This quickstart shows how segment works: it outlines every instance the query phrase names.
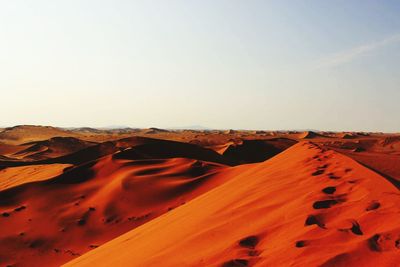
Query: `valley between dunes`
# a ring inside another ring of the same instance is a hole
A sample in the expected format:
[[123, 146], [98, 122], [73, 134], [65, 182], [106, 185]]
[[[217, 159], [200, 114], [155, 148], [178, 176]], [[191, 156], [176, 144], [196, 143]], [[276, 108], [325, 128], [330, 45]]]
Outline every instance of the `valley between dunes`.
[[85, 128], [74, 130], [35, 126], [18, 126], [0, 131], [0, 266], [159, 266], [396, 266], [400, 260], [400, 226], [398, 219], [400, 211], [399, 176], [400, 138], [395, 135], [373, 133], [285, 132], [245, 131], [169, 131], [156, 128], [106, 131]]

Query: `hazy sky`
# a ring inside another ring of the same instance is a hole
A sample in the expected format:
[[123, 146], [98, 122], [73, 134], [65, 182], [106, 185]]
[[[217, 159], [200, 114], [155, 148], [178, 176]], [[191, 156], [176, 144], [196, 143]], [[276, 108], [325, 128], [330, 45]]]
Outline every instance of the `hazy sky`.
[[400, 131], [400, 1], [338, 1], [304, 1], [198, 0], [122, 1], [112, 0], [24, 1], [0, 1], [0, 126], [23, 124], [39, 124], [61, 126], [99, 126], [122, 125], [137, 127], [166, 127], [200, 125], [217, 128], [353, 130]]

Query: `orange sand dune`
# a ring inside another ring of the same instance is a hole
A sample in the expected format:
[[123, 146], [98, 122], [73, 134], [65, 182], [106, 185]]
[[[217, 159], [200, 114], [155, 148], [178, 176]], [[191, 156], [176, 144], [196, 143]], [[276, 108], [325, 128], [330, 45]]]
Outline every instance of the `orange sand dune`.
[[322, 142], [326, 147], [334, 149], [356, 160], [362, 164], [368, 167], [384, 176], [400, 189], [400, 138], [397, 136], [386, 136], [379, 138], [367, 138], [344, 142], [336, 141], [332, 143], [326, 144]]
[[193, 130], [131, 129], [102, 130], [85, 128], [71, 129], [37, 126], [18, 126], [4, 129], [0, 134], [0, 266], [58, 266], [77, 258], [71, 265], [133, 266], [376, 266], [395, 266], [399, 260], [400, 236], [398, 220], [400, 177], [400, 135], [378, 133], [324, 132], [220, 130], [198, 131]]
[[23, 150], [29, 147], [29, 145], [15, 145], [7, 144], [0, 142], [0, 155], [5, 156], [10, 158], [14, 157], [13, 154], [18, 153], [18, 152]]
[[60, 163], [81, 164], [85, 162], [91, 161], [116, 152], [122, 152], [116, 156], [124, 158], [126, 156], [132, 159], [147, 159], [172, 158], [183, 157], [227, 164], [230, 162], [215, 151], [195, 145], [167, 140], [156, 139], [144, 137], [132, 137], [130, 138], [125, 138], [120, 140], [104, 142], [97, 145], [91, 146], [73, 153], [61, 157], [50, 159], [43, 162], [48, 163]]
[[351, 157], [359, 162], [384, 176], [391, 181], [400, 189], [400, 156], [396, 154], [381, 153], [377, 152], [373, 152], [361, 150], [356, 150], [348, 151], [338, 150], [342, 153]]
[[298, 134], [297, 138], [300, 139], [311, 139], [328, 137], [329, 136], [324, 136], [323, 134], [311, 131], [308, 131]]
[[47, 140], [41, 141], [36, 141], [23, 144], [23, 145], [28, 147], [13, 154], [14, 158], [16, 155], [19, 158], [34, 160], [38, 160], [51, 158], [58, 157], [72, 153], [97, 144], [92, 142], [83, 141], [77, 138], [71, 137], [54, 137]]
[[72, 261], [64, 266], [396, 266], [400, 261], [400, 226], [397, 221], [400, 210], [400, 197], [397, 189], [382, 177], [345, 156], [329, 150], [324, 150], [310, 143], [299, 143], [268, 161], [256, 164], [244, 165], [221, 171], [216, 177], [221, 176], [228, 181], [180, 207], [137, 228]]
[[1, 191], [23, 184], [32, 182], [45, 180], [62, 174], [65, 169], [72, 165], [66, 164], [50, 164], [48, 165], [35, 165], [16, 167], [11, 167], [5, 168], [0, 170], [0, 191]]
[[[166, 146], [170, 149], [166, 155], [163, 151], [141, 150], [167, 157], [156, 159], [137, 159], [138, 154], [133, 154], [128, 150], [93, 161], [68, 170], [63, 174], [50, 180], [22, 185], [0, 192], [0, 244], [0, 263], [19, 266], [52, 266], [56, 266], [88, 251], [115, 237], [181, 205], [197, 196], [222, 183], [230, 177], [216, 176], [217, 173], [226, 168], [224, 165], [192, 159], [171, 157], [174, 151], [172, 146]], [[196, 153], [204, 152], [208, 150], [197, 148]], [[181, 153], [178, 146], [177, 154]]]
[[80, 135], [60, 128], [45, 126], [21, 125], [19, 126], [11, 127], [3, 129], [0, 133], [0, 138], [4, 143], [15, 144], [20, 144], [28, 142], [43, 140], [48, 139], [54, 137], [69, 137], [78, 136]]

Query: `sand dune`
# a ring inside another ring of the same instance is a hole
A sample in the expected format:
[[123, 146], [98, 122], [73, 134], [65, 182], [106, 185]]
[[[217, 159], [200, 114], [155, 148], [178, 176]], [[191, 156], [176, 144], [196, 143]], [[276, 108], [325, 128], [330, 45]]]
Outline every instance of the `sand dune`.
[[300, 133], [298, 136], [299, 139], [309, 139], [320, 138], [327, 137], [329, 136], [324, 136], [323, 134], [311, 131], [305, 131], [307, 132]]
[[339, 136], [344, 139], [352, 139], [356, 137], [357, 136], [356, 134], [348, 133], [342, 133], [344, 134], [340, 134]]
[[1, 142], [0, 145], [0, 155], [5, 156], [11, 158], [12, 158], [13, 154], [18, 153], [18, 152], [23, 150], [29, 147], [28, 145], [16, 145], [6, 144]]
[[382, 136], [378, 138], [377, 137], [357, 139], [351, 141], [341, 142], [336, 141], [336, 142], [329, 144], [324, 144], [328, 147], [353, 158], [365, 166], [372, 169], [393, 182], [396, 186], [400, 188], [400, 142], [396, 136]]
[[130, 148], [126, 149], [115, 155], [115, 157], [121, 159], [128, 158], [135, 159], [168, 158], [175, 158], [180, 157], [184, 158], [195, 159], [213, 162], [225, 164], [229, 164], [230, 162], [219, 154], [214, 151], [209, 149], [203, 148], [199, 146], [191, 144], [172, 141], [152, 139], [147, 139], [146, 138], [147, 142], [142, 144], [138, 144]]
[[[358, 164], [351, 159], [331, 151], [325, 151], [309, 143], [301, 143], [291, 148], [267, 162], [235, 168], [220, 175], [231, 176], [230, 181], [212, 190], [171, 212], [133, 230], [65, 265], [70, 266], [181, 266], [343, 266], [395, 266], [400, 260], [397, 247], [400, 240], [400, 227], [394, 219], [400, 211], [400, 199], [397, 189], [380, 176]], [[384, 218], [386, 223], [381, 223]]]
[[62, 264], [93, 266], [355, 266], [394, 266], [399, 261], [400, 227], [396, 220], [399, 214], [400, 162], [400, 144], [398, 135], [377, 133], [341, 133], [325, 132], [218, 130], [198, 131], [147, 129], [63, 129], [35, 126], [20, 126], [5, 129], [0, 135], [0, 266], [58, 266]]
[[154, 128], [150, 128], [145, 131], [145, 133], [150, 134], [165, 133], [169, 132], [168, 130], [156, 128], [152, 127]]
[[381, 145], [385, 147], [390, 146], [392, 148], [396, 148], [396, 149], [400, 148], [400, 136], [396, 135], [394, 136], [390, 136], [382, 139], [380, 143]]
[[27, 148], [19, 151], [12, 155], [20, 158], [32, 160], [38, 160], [51, 158], [58, 157], [72, 153], [96, 144], [92, 142], [83, 141], [79, 139], [72, 137], [54, 137], [47, 140], [41, 141], [36, 141], [23, 144], [23, 146], [28, 146]]
[[47, 164], [45, 165], [34, 165], [18, 167], [13, 167], [5, 168], [0, 170], [0, 192], [7, 189], [23, 184], [28, 183], [45, 180], [62, 174], [65, 169], [72, 165], [66, 164]]
[[80, 136], [74, 133], [59, 128], [48, 126], [19, 125], [21, 126], [18, 126], [6, 128], [0, 133], [0, 139], [5, 143], [15, 144], [19, 144], [28, 142], [44, 140], [49, 139], [53, 137], [67, 137]]
[[[65, 173], [46, 181], [24, 184], [0, 192], [0, 210], [7, 216], [0, 217], [0, 258], [9, 263], [21, 266], [41, 266], [44, 260], [50, 266], [67, 261], [86, 252], [123, 233], [181, 205], [224, 181], [227, 177], [215, 177], [218, 172], [226, 167], [224, 165], [187, 158], [175, 158], [185, 152], [187, 156], [203, 158], [210, 156], [220, 155], [212, 151], [191, 145], [168, 141], [149, 140], [157, 146], [138, 144], [138, 152], [131, 153], [134, 149], [127, 150], [85, 163], [77, 167], [68, 169]], [[20, 171], [20, 176], [29, 175], [30, 168], [38, 168], [34, 166], [10, 168], [5, 170]], [[20, 211], [15, 211], [19, 207], [25, 207]], [[157, 155], [153, 160], [149, 155]], [[123, 139], [119, 144], [128, 142]], [[147, 139], [138, 139], [143, 142]]]

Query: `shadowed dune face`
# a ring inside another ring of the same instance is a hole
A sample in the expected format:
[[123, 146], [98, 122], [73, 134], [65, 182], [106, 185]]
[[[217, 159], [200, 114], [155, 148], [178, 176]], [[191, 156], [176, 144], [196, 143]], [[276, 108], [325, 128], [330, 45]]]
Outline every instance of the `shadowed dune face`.
[[232, 161], [241, 164], [248, 163], [261, 162], [266, 160], [276, 155], [285, 150], [296, 143], [296, 141], [289, 139], [281, 138], [276, 139], [264, 140], [245, 140], [240, 143], [242, 144], [233, 145], [235, 144], [229, 145], [223, 153], [223, 155]]
[[330, 266], [391, 266], [399, 260], [400, 229], [396, 220], [399, 210], [398, 190], [400, 145], [398, 136], [381, 134], [316, 132], [212, 131], [141, 129], [102, 130], [85, 128], [71, 130], [36, 126], [20, 126], [6, 129], [0, 133], [0, 265], [21, 266], [58, 266], [77, 258], [71, 265], [130, 266], [156, 266]]
[[114, 158], [119, 159], [129, 158], [134, 159], [140, 159], [163, 158], [171, 158], [182, 157], [186, 158], [204, 160], [225, 164], [229, 164], [230, 162], [219, 154], [211, 150], [205, 149], [199, 146], [195, 145], [182, 143], [178, 142], [168, 141], [153, 141], [148, 143], [134, 146], [114, 155]]

